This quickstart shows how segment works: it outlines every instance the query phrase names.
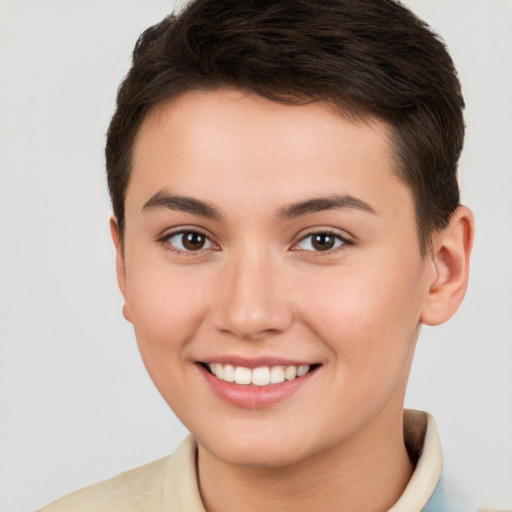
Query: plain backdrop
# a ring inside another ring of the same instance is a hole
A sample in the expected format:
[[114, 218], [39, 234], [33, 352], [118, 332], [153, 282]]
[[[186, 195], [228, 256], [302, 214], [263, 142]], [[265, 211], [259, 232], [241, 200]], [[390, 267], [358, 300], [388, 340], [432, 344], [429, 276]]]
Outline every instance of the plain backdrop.
[[[139, 33], [172, 10], [174, 2], [159, 0], [0, 0], [0, 512], [30, 512], [66, 493], [172, 452], [186, 433], [152, 385], [139, 358], [131, 326], [123, 321], [114, 270], [114, 254], [108, 228], [110, 209], [104, 174], [104, 135], [112, 112], [117, 85], [128, 68], [132, 47]], [[450, 480], [476, 507], [512, 508], [512, 30], [512, 2], [508, 0], [408, 0], [407, 4], [442, 34], [458, 67], [467, 105], [467, 141], [460, 168], [463, 201], [473, 209], [478, 223], [470, 286], [465, 303], [455, 317], [444, 326], [423, 330], [414, 364], [406, 404], [435, 414], [445, 451], [445, 470]]]

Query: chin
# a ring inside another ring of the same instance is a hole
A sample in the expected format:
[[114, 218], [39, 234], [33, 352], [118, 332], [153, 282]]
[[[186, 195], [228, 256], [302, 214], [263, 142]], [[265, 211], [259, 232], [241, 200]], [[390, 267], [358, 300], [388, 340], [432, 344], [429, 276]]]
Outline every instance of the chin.
[[[213, 438], [209, 435], [207, 439], [198, 438], [198, 443], [215, 457], [230, 465], [242, 467], [261, 468], [278, 468], [292, 465], [299, 462], [324, 449], [323, 443], [317, 442], [309, 436], [292, 435], [283, 429], [281, 434], [272, 429], [258, 433], [250, 432], [243, 436], [236, 436], [231, 433], [221, 433]], [[296, 430], [294, 434], [300, 434]]]
[[227, 447], [224, 449], [217, 448], [212, 452], [215, 457], [230, 465], [241, 467], [254, 468], [277, 468], [289, 466], [299, 462], [303, 458], [297, 450], [290, 451], [281, 449], [276, 451], [268, 447], [255, 449], [253, 447], [239, 448], [231, 448]]

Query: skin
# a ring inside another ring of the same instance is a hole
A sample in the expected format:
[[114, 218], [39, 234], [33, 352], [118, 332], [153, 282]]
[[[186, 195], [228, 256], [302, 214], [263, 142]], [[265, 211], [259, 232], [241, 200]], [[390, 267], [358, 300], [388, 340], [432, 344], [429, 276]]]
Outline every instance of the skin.
[[[208, 511], [292, 510], [385, 511], [401, 496], [413, 469], [402, 441], [402, 412], [405, 389], [420, 326], [444, 322], [455, 312], [465, 292], [473, 228], [471, 212], [460, 206], [447, 229], [434, 235], [433, 252], [423, 258], [418, 241], [412, 192], [395, 174], [388, 125], [375, 119], [357, 123], [322, 103], [298, 106], [280, 104], [246, 92], [222, 89], [215, 91], [191, 91], [155, 110], [144, 122], [134, 144], [132, 173], [126, 196], [126, 227], [122, 241], [114, 217], [110, 225], [117, 250], [118, 280], [125, 300], [124, 315], [133, 324], [144, 364], [160, 393], [197, 440], [200, 493]], [[272, 406], [254, 409], [235, 406], [218, 397], [206, 382], [199, 363], [228, 357], [259, 358], [286, 358], [320, 365], [294, 393]], [[157, 193], [196, 199], [211, 206], [217, 218], [164, 201], [148, 203]], [[290, 205], [335, 195], [345, 199], [344, 204], [317, 206], [317, 211], [291, 211]], [[202, 233], [207, 239], [202, 249], [185, 251], [181, 231]], [[327, 232], [335, 236], [332, 250], [315, 250], [310, 234]]]

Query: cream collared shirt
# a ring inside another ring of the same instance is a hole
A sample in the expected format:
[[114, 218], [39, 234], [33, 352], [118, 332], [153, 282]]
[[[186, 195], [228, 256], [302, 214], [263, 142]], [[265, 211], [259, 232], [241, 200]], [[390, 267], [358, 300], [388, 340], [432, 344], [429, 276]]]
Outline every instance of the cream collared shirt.
[[[206, 512], [201, 501], [196, 477], [195, 464], [196, 442], [190, 435], [181, 444], [176, 452], [172, 455], [135, 469], [123, 473], [111, 479], [70, 494], [43, 508], [40, 512]], [[425, 510], [434, 493], [442, 472], [443, 456], [435, 422], [429, 414], [423, 412], [406, 410], [404, 416], [404, 438], [410, 457], [416, 465], [413, 475], [401, 497], [388, 512], [418, 512]], [[445, 512], [445, 509], [435, 508], [435, 512]]]

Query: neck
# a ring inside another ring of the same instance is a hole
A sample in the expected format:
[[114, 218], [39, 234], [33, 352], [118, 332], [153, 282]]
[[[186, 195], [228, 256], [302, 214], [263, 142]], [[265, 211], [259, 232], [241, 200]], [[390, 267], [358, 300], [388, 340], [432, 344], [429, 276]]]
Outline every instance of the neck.
[[199, 444], [198, 467], [201, 496], [208, 512], [248, 512], [266, 510], [278, 510], [282, 512], [301, 510], [327, 510], [339, 512], [367, 512], [386, 511], [398, 500], [412, 475], [413, 469], [403, 441], [402, 413], [391, 416], [387, 413], [376, 418], [361, 431], [340, 443], [312, 456], [285, 466], [265, 468], [242, 467], [229, 464], [219, 459]]

